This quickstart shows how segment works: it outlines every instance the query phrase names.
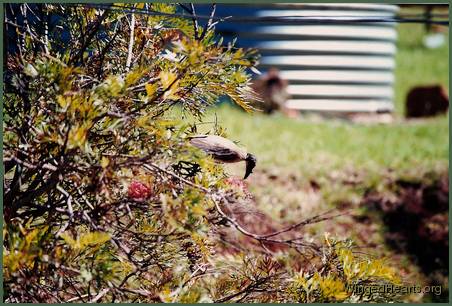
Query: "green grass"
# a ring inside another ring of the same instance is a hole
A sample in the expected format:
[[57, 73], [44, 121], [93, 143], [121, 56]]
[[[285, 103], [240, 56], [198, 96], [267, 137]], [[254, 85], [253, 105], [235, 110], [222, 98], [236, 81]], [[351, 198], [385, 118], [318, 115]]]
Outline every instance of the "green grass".
[[224, 128], [231, 139], [238, 141], [258, 157], [258, 167], [263, 168], [276, 167], [314, 177], [336, 170], [342, 170], [353, 169], [377, 174], [388, 169], [408, 174], [414, 171], [428, 171], [448, 167], [448, 118], [444, 117], [407, 123], [402, 121], [397, 123], [372, 125], [353, 124], [338, 120], [316, 122], [290, 119], [280, 115], [270, 116], [259, 114], [250, 115], [229, 106], [222, 106], [216, 110], [219, 123]]
[[[283, 210], [303, 206], [303, 212], [290, 214], [283, 221], [294, 221], [306, 213], [314, 213], [346, 203], [358, 205], [367, 191], [372, 190], [385, 194], [392, 193], [392, 182], [403, 179], [427, 184], [448, 173], [449, 145], [448, 117], [437, 118], [413, 122], [401, 122], [390, 124], [365, 125], [336, 120], [332, 120], [316, 122], [290, 119], [281, 115], [271, 116], [260, 114], [251, 115], [230, 106], [222, 106], [216, 110], [219, 125], [226, 129], [227, 136], [246, 148], [257, 156], [258, 161], [255, 173], [248, 179], [251, 189], [262, 209], [271, 215], [278, 218], [284, 215]], [[312, 201], [309, 191], [312, 181], [322, 186], [317, 193], [320, 198]], [[240, 165], [230, 170], [232, 175], [243, 176], [244, 166]], [[268, 179], [269, 174], [278, 176], [277, 181]], [[350, 179], [359, 181], [357, 184], [344, 183]], [[291, 177], [295, 177], [295, 182], [291, 182]], [[213, 120], [212, 116], [206, 120]]]

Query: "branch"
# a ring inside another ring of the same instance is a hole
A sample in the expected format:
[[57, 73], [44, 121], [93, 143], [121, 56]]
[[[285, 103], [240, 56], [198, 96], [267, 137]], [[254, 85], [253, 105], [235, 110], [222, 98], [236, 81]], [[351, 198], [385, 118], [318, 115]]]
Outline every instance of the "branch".
[[330, 216], [325, 216], [327, 215], [335, 210], [336, 209], [331, 209], [326, 212], [315, 216], [304, 220], [299, 222], [279, 231], [264, 235], [262, 235], [262, 237], [267, 238], [276, 236], [290, 231], [302, 226], [313, 223], [316, 223], [334, 218], [340, 216], [344, 215], [348, 212], [344, 213], [341, 213], [336, 215]]
[[223, 303], [236, 297], [242, 294], [248, 294], [253, 290], [260, 286], [260, 285], [264, 284], [270, 279], [273, 277], [277, 276], [279, 274], [275, 274], [256, 280], [255, 282], [250, 284], [243, 289], [237, 292], [224, 297], [216, 300], [215, 299], [214, 303]]
[[202, 40], [205, 36], [208, 30], [210, 30], [213, 26], [213, 24], [212, 24], [216, 9], [216, 3], [212, 4], [212, 9], [209, 20], [204, 28], [202, 33], [200, 37], [200, 40]]
[[72, 63], [73, 61], [77, 59], [81, 62], [83, 62], [83, 54], [91, 41], [99, 29], [102, 23], [107, 17], [109, 13], [109, 8], [106, 8], [103, 14], [97, 19], [95, 23], [92, 27], [92, 30], [86, 35], [86, 39], [84, 39], [84, 41], [78, 52], [70, 61]]
[[78, 297], [71, 298], [66, 301], [66, 303], [71, 302], [72, 302], [82, 299], [89, 296], [87, 295], [89, 294], [83, 294], [85, 295], [76, 296]]
[[135, 21], [135, 14], [131, 14], [131, 15], [130, 36], [128, 48], [128, 54], [126, 64], [126, 70], [128, 71], [130, 68], [131, 62], [132, 60], [134, 39]]
[[194, 35], [196, 40], [199, 40], [198, 33], [199, 26], [198, 24], [198, 20], [196, 14], [195, 8], [193, 3], [190, 3], [191, 11], [192, 9], [192, 14], [193, 18], [192, 18], [194, 25]]
[[93, 298], [93, 299], [88, 302], [89, 303], [95, 303], [100, 299], [107, 293], [110, 291], [110, 288], [106, 288], [102, 290]]
[[313, 249], [318, 249], [315, 245], [311, 245], [300, 242], [297, 242], [303, 238], [283, 239], [273, 239], [269, 238], [291, 230], [300, 226], [329, 219], [331, 218], [329, 217], [320, 218], [331, 211], [329, 211], [321, 215], [308, 219], [291, 226], [288, 228], [272, 233], [264, 235], [255, 234], [247, 230], [243, 227], [233, 218], [227, 215], [222, 209], [219, 202], [223, 201], [229, 203], [229, 201], [224, 194], [216, 193], [210, 189], [196, 184], [180, 176], [153, 163], [149, 163], [142, 166], [152, 172], [158, 171], [174, 178], [185, 184], [202, 191], [212, 200], [218, 213], [238, 230], [242, 234], [260, 242], [275, 243], [283, 244], [294, 247], [306, 247], [308, 246]]
[[54, 166], [48, 163], [46, 163], [41, 166], [40, 165], [36, 166], [21, 160], [15, 156], [11, 156], [13, 157], [6, 157], [2, 160], [5, 162], [8, 162], [13, 161], [18, 164], [25, 166], [26, 168], [33, 169], [45, 169], [53, 171], [57, 171], [58, 169]]
[[192, 15], [192, 19], [193, 23], [195, 40], [199, 40], [198, 35], [198, 31], [199, 27], [197, 18], [194, 5], [192, 4], [194, 3], [190, 3], [190, 8], [181, 3], [179, 3], [180, 8], [181, 7], [191, 15]]
[[71, 202], [72, 202], [72, 196], [59, 185], [56, 186], [56, 187], [58, 191], [59, 191], [64, 195], [66, 196], [67, 200], [67, 208], [68, 206], [67, 212], [69, 217], [67, 221], [63, 227], [61, 227], [55, 235], [57, 237], [59, 237], [61, 233], [63, 233], [69, 225], [72, 220], [73, 216], [73, 210]]

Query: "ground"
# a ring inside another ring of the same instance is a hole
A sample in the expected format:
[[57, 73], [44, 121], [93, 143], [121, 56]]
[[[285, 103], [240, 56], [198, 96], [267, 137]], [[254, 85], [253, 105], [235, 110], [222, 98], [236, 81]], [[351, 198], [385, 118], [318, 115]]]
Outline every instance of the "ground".
[[[448, 90], [448, 44], [434, 50], [429, 50], [422, 46], [423, 25], [403, 24], [398, 26], [399, 39], [397, 44], [394, 122], [389, 124], [357, 124], [338, 119], [327, 120], [306, 116], [296, 119], [285, 118], [281, 115], [266, 116], [261, 114], [249, 114], [227, 105], [214, 109], [204, 121], [213, 123], [216, 119], [225, 130], [229, 138], [246, 147], [257, 156], [258, 162], [255, 171], [247, 181], [250, 192], [254, 195], [258, 208], [282, 223], [290, 223], [333, 208], [350, 213], [347, 215], [311, 228], [311, 234], [327, 232], [337, 236], [353, 238], [362, 251], [378, 256], [386, 256], [391, 264], [399, 269], [406, 282], [410, 284], [447, 284], [448, 266], [448, 236], [447, 219], [448, 211], [449, 119], [447, 115], [430, 119], [406, 121], [403, 117], [405, 97], [410, 88], [416, 85], [441, 83]], [[424, 295], [412, 295], [406, 299], [413, 301], [438, 301], [448, 297], [447, 288], [443, 287], [442, 296]], [[244, 164], [227, 167], [230, 175], [243, 176]], [[206, 131], [214, 125], [206, 124]], [[424, 251], [434, 249], [433, 253]]]

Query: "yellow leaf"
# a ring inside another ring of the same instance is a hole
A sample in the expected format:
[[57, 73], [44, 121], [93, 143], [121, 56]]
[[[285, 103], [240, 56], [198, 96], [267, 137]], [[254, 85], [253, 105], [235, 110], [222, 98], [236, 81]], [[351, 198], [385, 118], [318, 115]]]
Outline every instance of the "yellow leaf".
[[195, 205], [192, 209], [192, 211], [195, 215], [204, 216], [207, 214], [206, 210], [200, 205]]
[[100, 232], [88, 232], [79, 238], [79, 246], [82, 250], [88, 246], [96, 246], [101, 245], [110, 240], [110, 236], [108, 233]]
[[69, 103], [70, 105], [70, 101], [67, 100], [69, 99], [63, 96], [59, 95], [58, 97], [57, 95], [57, 101], [61, 108], [65, 109], [68, 105]]
[[335, 300], [343, 300], [349, 296], [349, 294], [346, 290], [345, 285], [343, 282], [336, 278], [333, 278], [329, 276], [322, 278], [320, 275], [318, 278], [319, 282], [319, 286], [322, 292], [323, 296], [327, 298], [331, 298]]
[[76, 242], [71, 236], [71, 235], [65, 232], [64, 232], [60, 234], [60, 236], [65, 242], [67, 244], [71, 247], [74, 248], [76, 246]]
[[162, 83], [164, 90], [167, 90], [173, 83], [176, 80], [177, 76], [175, 73], [168, 71], [161, 71], [159, 75], [159, 77]]
[[143, 72], [139, 70], [134, 70], [126, 75], [125, 80], [125, 86], [129, 86], [134, 84], [143, 76]]
[[242, 73], [244, 72], [237, 71], [232, 74], [232, 78], [237, 82], [240, 83], [242, 83], [246, 82], [247, 78], [246, 74]]
[[160, 292], [159, 296], [163, 302], [171, 302], [171, 291], [169, 287], [165, 286], [163, 290]]
[[82, 148], [86, 141], [88, 129], [85, 127], [76, 126], [76, 127], [70, 130], [68, 137], [69, 137], [68, 142], [69, 148], [73, 148], [78, 147]]
[[181, 122], [177, 120], [163, 119], [161, 120], [157, 120], [158, 125], [164, 127], [168, 126], [172, 126], [176, 125], [180, 123]]
[[158, 84], [157, 83], [151, 84], [149, 83], [145, 85], [146, 92], [148, 96], [148, 97], [152, 97], [154, 95], [158, 88]]
[[64, 232], [59, 236], [73, 249], [79, 250], [83, 250], [89, 246], [96, 247], [102, 245], [106, 242], [110, 240], [110, 236], [108, 233], [100, 232], [88, 232], [82, 235], [76, 239], [72, 238], [70, 234]]
[[179, 82], [180, 81], [176, 81], [163, 95], [164, 99], [170, 99], [175, 100], [179, 98], [177, 94], [178, 90], [179, 92], [179, 86], [178, 88]]
[[101, 162], [102, 169], [103, 167], [104, 169], [109, 165], [110, 161], [107, 157], [103, 156], [105, 157], [102, 157]]

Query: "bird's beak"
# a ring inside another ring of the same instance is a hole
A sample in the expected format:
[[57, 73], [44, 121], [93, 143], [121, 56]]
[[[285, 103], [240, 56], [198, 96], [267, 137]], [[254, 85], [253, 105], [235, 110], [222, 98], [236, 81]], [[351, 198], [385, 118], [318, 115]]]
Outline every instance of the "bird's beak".
[[252, 172], [252, 171], [256, 164], [255, 161], [247, 159], [246, 162], [246, 172], [244, 178], [245, 180]]

